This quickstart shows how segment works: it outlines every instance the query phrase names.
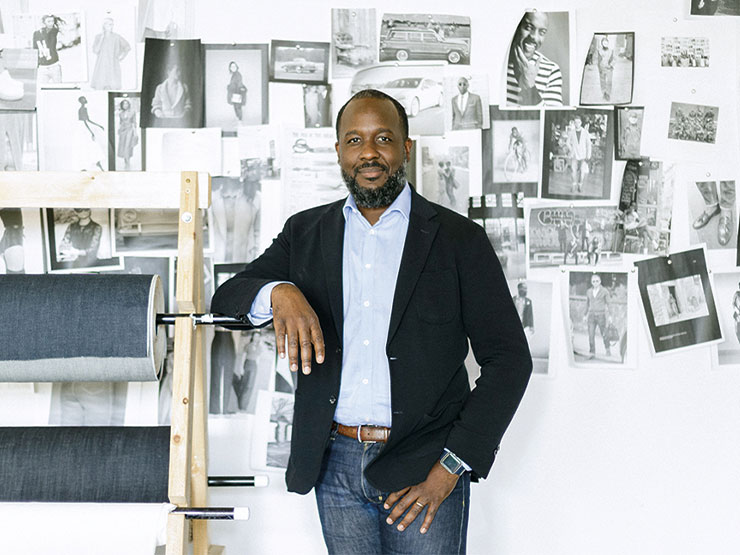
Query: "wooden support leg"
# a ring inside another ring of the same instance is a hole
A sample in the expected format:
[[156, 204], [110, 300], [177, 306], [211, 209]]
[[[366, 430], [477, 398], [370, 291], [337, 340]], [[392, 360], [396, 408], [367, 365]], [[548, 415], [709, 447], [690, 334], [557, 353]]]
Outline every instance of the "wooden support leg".
[[166, 555], [184, 555], [186, 552], [188, 523], [183, 515], [177, 515], [169, 514], [167, 524], [167, 534]]

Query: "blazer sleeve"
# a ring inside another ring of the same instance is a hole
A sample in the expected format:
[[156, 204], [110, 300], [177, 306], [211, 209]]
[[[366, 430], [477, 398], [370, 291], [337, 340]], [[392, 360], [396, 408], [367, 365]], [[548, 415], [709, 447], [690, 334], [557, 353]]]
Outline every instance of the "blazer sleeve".
[[488, 475], [502, 438], [513, 417], [526, 389], [532, 369], [532, 362], [526, 337], [509, 291], [503, 271], [484, 230], [477, 225], [474, 237], [464, 246], [457, 263], [460, 283], [461, 307], [463, 324], [470, 341], [475, 359], [481, 368], [479, 376], [448, 436], [446, 446], [469, 465], [477, 475], [484, 478]]
[[247, 324], [251, 324], [247, 316], [251, 308], [254, 299], [263, 286], [274, 281], [289, 281], [290, 265], [291, 226], [293, 219], [289, 218], [282, 231], [264, 253], [246, 266], [244, 270], [240, 272], [219, 286], [214, 295], [211, 302], [211, 308], [212, 312], [238, 318]]

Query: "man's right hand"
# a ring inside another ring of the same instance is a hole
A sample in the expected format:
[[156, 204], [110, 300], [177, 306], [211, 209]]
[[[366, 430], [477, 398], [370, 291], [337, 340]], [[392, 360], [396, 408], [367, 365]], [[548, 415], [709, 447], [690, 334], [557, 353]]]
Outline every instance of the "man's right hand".
[[311, 370], [312, 354], [315, 350], [317, 363], [323, 363], [325, 352], [324, 341], [318, 318], [301, 291], [293, 284], [283, 283], [274, 287], [271, 293], [271, 301], [275, 333], [278, 353], [281, 358], [285, 358], [286, 348], [286, 338], [290, 370], [297, 371], [299, 367], [299, 359], [304, 374], [309, 374]]
[[536, 78], [539, 71], [540, 62], [539, 58], [533, 63], [525, 56], [524, 52], [520, 46], [515, 46], [515, 61], [514, 65], [515, 73], [520, 88], [524, 91], [528, 91], [534, 88], [536, 83]]

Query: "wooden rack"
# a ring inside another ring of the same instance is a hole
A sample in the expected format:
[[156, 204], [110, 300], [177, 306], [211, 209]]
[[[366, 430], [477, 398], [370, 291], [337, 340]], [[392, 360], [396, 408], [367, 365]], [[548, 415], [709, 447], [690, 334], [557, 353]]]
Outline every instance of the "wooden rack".
[[[69, 208], [78, 206], [101, 208], [179, 209], [178, 248], [176, 297], [179, 313], [204, 313], [202, 211], [210, 206], [211, 196], [210, 175], [202, 172], [0, 172], [0, 206], [16, 208]], [[207, 410], [205, 392], [205, 334], [202, 326], [193, 326], [190, 317], [181, 317], [175, 323], [168, 496], [170, 502], [180, 507], [208, 507], [207, 482]], [[195, 555], [217, 555], [223, 553], [223, 547], [209, 545], [207, 520], [187, 521], [184, 515], [169, 514], [167, 526], [167, 555], [184, 555], [188, 547], [191, 531], [187, 523], [192, 523], [193, 551]]]

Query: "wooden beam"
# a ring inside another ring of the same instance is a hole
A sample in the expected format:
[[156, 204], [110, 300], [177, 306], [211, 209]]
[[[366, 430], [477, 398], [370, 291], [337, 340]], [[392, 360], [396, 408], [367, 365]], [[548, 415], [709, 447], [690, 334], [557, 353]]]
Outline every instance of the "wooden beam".
[[184, 515], [178, 514], [169, 514], [167, 522], [167, 532], [166, 555], [184, 555], [187, 551], [187, 536], [188, 524]]
[[[180, 184], [181, 172], [0, 172], [0, 198], [4, 207], [29, 208], [71, 208], [78, 207], [101, 208], [119, 208], [160, 209], [180, 207]], [[210, 176], [204, 172], [186, 172], [196, 175], [201, 184], [196, 206], [201, 209], [209, 208], [211, 201]]]

